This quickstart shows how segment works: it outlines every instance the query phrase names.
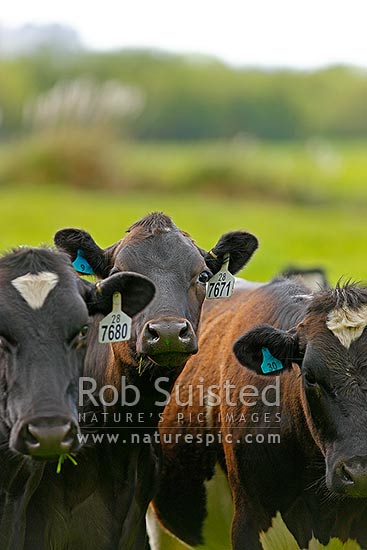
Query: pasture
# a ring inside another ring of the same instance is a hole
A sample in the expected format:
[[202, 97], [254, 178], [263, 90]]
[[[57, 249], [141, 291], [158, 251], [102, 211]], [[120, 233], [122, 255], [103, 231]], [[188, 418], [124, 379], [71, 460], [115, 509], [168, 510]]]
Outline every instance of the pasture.
[[292, 204], [271, 199], [247, 198], [246, 194], [233, 198], [208, 194], [195, 194], [182, 191], [174, 193], [151, 192], [118, 194], [104, 191], [88, 192], [56, 186], [38, 187], [28, 186], [6, 186], [1, 189], [0, 249], [4, 250], [18, 244], [35, 244], [51, 242], [55, 230], [67, 226], [82, 227], [90, 231], [102, 246], [107, 246], [121, 236], [129, 224], [148, 212], [156, 210], [164, 211], [173, 217], [177, 224], [186, 229], [202, 247], [208, 247], [221, 233], [238, 228], [245, 229], [256, 234], [260, 242], [260, 248], [243, 275], [253, 280], [266, 280], [291, 263], [304, 266], [324, 266], [333, 284], [342, 276], [363, 280], [366, 276], [366, 263], [364, 252], [367, 223], [365, 205], [344, 205], [343, 201], [335, 204], [312, 205]]
[[[334, 201], [325, 188], [321, 190], [329, 200], [315, 203], [308, 203], [280, 200], [269, 193], [264, 193], [263, 197], [244, 192], [236, 196], [221, 195], [211, 190], [198, 192], [186, 189], [161, 191], [152, 189], [143, 193], [135, 191], [123, 193], [100, 191], [86, 191], [55, 185], [35, 186], [24, 181], [23, 185], [6, 185], [1, 189], [0, 248], [4, 250], [19, 244], [51, 243], [54, 232], [59, 228], [69, 226], [83, 227], [92, 233], [100, 245], [106, 246], [117, 240], [131, 223], [150, 211], [161, 210], [172, 216], [176, 223], [191, 233], [200, 246], [209, 247], [221, 233], [240, 227], [256, 234], [260, 242], [260, 247], [242, 276], [254, 280], [266, 280], [290, 264], [305, 266], [324, 266], [331, 282], [335, 283], [341, 276], [362, 280], [366, 278], [365, 241], [367, 226], [366, 209], [363, 201], [354, 201], [360, 191], [365, 193], [365, 187], [348, 186], [348, 202], [341, 195]], [[221, 490], [214, 488], [212, 492], [217, 501], [214, 512], [207, 527], [212, 540], [218, 540], [218, 546], [210, 544], [207, 550], [229, 550], [223, 544], [223, 524], [230, 519], [228, 496], [221, 497]], [[178, 550], [183, 547], [177, 542], [165, 537], [162, 550]], [[219, 487], [224, 488], [225, 481], [221, 479]], [[347, 190], [341, 187], [341, 194]]]

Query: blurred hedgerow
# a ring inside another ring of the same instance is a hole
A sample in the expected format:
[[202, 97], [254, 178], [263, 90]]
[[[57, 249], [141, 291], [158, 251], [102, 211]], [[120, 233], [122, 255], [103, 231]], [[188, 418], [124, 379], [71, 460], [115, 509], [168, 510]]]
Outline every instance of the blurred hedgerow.
[[119, 189], [122, 185], [122, 177], [116, 157], [116, 146], [110, 135], [100, 131], [73, 128], [69, 129], [60, 130], [56, 132], [49, 132], [33, 135], [15, 144], [9, 148], [0, 175], [0, 184], [23, 184], [64, 185], [77, 188], [94, 189]]

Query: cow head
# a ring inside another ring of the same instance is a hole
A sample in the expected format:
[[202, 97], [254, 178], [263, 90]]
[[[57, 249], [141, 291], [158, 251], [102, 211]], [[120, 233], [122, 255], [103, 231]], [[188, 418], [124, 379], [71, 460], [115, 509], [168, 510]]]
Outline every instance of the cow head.
[[[55, 234], [55, 245], [69, 254], [74, 261], [81, 252], [98, 277], [105, 279], [116, 273], [131, 271], [145, 275], [153, 281], [156, 287], [156, 295], [149, 307], [134, 321], [132, 338], [130, 342], [130, 359], [136, 362], [142, 358], [145, 360], [144, 369], [152, 364], [177, 369], [182, 368], [190, 355], [197, 352], [197, 339], [196, 334], [207, 281], [220, 269], [225, 255], [230, 254], [229, 270], [234, 273], [241, 269], [248, 261], [257, 247], [257, 240], [253, 235], [240, 231], [224, 234], [209, 254], [197, 247], [188, 234], [180, 230], [167, 215], [154, 213], [133, 224], [128, 230], [128, 234], [115, 244], [106, 249], [101, 249], [89, 234], [79, 229], [63, 229]], [[122, 348], [121, 344], [114, 344], [115, 354]]]
[[285, 332], [267, 325], [257, 326], [237, 340], [234, 346], [234, 352], [240, 363], [262, 375], [266, 371], [275, 375], [290, 369], [294, 363], [301, 371], [301, 399], [311, 435], [325, 457], [327, 487], [333, 492], [354, 497], [367, 497], [367, 329], [367, 287], [361, 287], [351, 284], [315, 294], [310, 303], [305, 317], [293, 331]]
[[116, 291], [123, 293], [125, 310], [130, 316], [138, 313], [154, 296], [154, 284], [144, 277], [129, 273], [115, 275], [97, 286], [82, 280], [76, 275], [67, 256], [50, 249], [23, 248], [0, 258], [0, 431], [8, 437], [10, 450], [40, 458], [50, 458], [77, 450], [79, 446], [77, 435], [79, 430], [77, 413], [78, 399], [78, 380], [83, 368], [86, 337], [89, 325], [89, 316], [99, 313], [108, 314], [112, 308], [112, 294]]
[[281, 276], [286, 278], [295, 280], [295, 281], [304, 285], [308, 290], [308, 291], [313, 293], [330, 288], [330, 285], [327, 278], [326, 274], [325, 269], [317, 267], [313, 268], [306, 268], [290, 266], [282, 271]]

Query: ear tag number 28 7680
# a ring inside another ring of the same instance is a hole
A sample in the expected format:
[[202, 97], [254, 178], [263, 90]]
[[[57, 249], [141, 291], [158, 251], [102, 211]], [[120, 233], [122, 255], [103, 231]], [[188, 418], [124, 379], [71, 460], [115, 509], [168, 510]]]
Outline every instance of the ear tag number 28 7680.
[[122, 311], [121, 300], [121, 295], [118, 291], [113, 294], [113, 308], [111, 313], [102, 319], [99, 325], [99, 343], [108, 343], [125, 341], [130, 339], [131, 333], [131, 319], [127, 314]]
[[235, 281], [235, 278], [228, 270], [229, 261], [230, 257], [228, 253], [224, 257], [224, 261], [222, 266], [219, 272], [214, 275], [207, 283], [206, 290], [206, 298], [210, 299], [214, 299], [225, 298], [229, 297], [233, 294]]

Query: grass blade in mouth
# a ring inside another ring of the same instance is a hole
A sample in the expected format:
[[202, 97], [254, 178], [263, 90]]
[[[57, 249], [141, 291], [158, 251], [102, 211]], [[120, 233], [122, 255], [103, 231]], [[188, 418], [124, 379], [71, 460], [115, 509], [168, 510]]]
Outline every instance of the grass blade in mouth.
[[75, 466], [79, 465], [78, 464], [74, 457], [71, 454], [65, 453], [59, 456], [56, 472], [58, 474], [62, 473], [61, 472], [62, 466], [66, 459], [69, 459], [72, 463]]

